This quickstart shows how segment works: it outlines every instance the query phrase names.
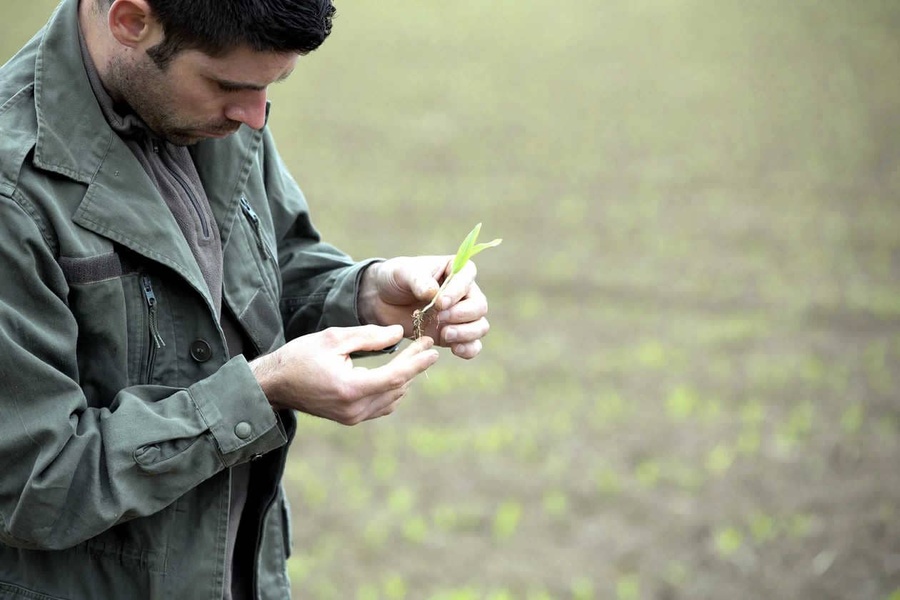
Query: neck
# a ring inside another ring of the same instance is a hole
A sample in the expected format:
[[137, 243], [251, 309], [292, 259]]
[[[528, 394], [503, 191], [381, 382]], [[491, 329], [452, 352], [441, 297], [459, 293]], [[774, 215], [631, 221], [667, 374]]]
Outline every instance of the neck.
[[99, 4], [104, 0], [81, 0], [79, 4], [79, 23], [84, 41], [89, 55], [94, 64], [103, 86], [114, 100], [118, 96], [117, 91], [111, 88], [107, 75], [110, 52], [110, 36], [106, 20], [107, 14]]

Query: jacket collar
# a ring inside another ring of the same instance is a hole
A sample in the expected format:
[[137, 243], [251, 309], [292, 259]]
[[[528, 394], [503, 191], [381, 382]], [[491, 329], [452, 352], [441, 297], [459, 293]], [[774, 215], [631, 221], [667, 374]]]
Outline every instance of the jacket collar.
[[35, 69], [35, 103], [38, 127], [34, 158], [35, 166], [61, 174], [86, 184], [90, 183], [108, 151], [114, 135], [104, 117], [90, 86], [81, 57], [78, 18], [78, 0], [63, 0], [49, 21], [39, 48]]

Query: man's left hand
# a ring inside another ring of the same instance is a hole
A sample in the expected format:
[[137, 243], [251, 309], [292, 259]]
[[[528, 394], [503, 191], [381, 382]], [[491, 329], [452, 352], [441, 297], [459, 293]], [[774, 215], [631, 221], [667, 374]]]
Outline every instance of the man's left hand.
[[[453, 256], [422, 256], [418, 257], [399, 257], [371, 265], [363, 274], [358, 300], [358, 312], [363, 322], [381, 325], [402, 324], [407, 337], [413, 337], [412, 315], [414, 311], [423, 307], [435, 297], [441, 284], [450, 272]], [[429, 312], [424, 334], [436, 340], [438, 345], [449, 347], [454, 355], [467, 359], [474, 358], [482, 349], [482, 338], [488, 333], [489, 324], [486, 318], [488, 307], [487, 299], [475, 282], [477, 267], [470, 261], [452, 279]]]

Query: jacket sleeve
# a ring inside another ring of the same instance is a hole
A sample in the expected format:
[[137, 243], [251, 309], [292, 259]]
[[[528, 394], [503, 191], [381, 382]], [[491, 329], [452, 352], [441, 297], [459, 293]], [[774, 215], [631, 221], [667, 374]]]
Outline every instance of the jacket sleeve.
[[370, 259], [357, 262], [333, 246], [322, 241], [318, 232], [311, 222], [308, 205], [300, 189], [280, 158], [270, 133], [266, 128], [262, 146], [266, 191], [272, 216], [278, 248], [278, 257], [282, 278], [281, 311], [287, 340], [333, 326], [355, 326], [361, 324], [356, 305], [360, 278], [364, 270], [379, 259]]
[[124, 521], [158, 512], [188, 491], [225, 468], [283, 445], [286, 440], [279, 422], [242, 356], [231, 360], [211, 376], [183, 389], [159, 386], [135, 386], [122, 389], [107, 408], [90, 407], [80, 386], [76, 354], [78, 333], [76, 320], [67, 305], [67, 286], [61, 270], [38, 225], [21, 204], [7, 196], [0, 196], [0, 331], [0, 543], [21, 548], [58, 549], [74, 546]]

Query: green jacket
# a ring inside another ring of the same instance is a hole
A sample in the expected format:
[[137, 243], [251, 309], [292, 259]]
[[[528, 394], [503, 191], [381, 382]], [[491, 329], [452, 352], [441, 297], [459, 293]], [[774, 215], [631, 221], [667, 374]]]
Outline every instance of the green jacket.
[[[45, 28], [0, 70], [0, 475], [0, 599], [48, 600], [222, 599], [231, 466], [253, 460], [247, 510], [259, 515], [258, 527], [243, 532], [239, 543], [257, 544], [256, 590], [260, 599], [289, 598], [285, 564], [289, 549], [288, 510], [280, 483], [289, 440], [297, 426], [293, 413], [272, 411], [242, 355], [228, 360], [225, 338], [196, 262], [167, 206], [129, 149], [109, 128], [92, 93], [81, 60], [77, 30], [77, 0], [64, 0]], [[224, 254], [224, 306], [235, 314], [250, 348], [265, 354], [297, 336], [327, 327], [359, 325], [355, 304], [359, 275], [365, 267], [321, 241], [309, 218], [306, 202], [278, 156], [269, 132], [243, 128], [230, 138], [199, 143], [192, 151], [220, 231]]]

